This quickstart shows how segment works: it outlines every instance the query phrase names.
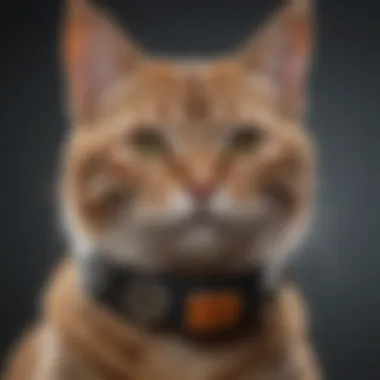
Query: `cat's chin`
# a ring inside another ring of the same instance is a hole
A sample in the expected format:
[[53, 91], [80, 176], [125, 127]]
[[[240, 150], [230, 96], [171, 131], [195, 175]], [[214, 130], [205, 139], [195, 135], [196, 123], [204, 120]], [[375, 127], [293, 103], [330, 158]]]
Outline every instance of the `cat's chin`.
[[170, 270], [185, 272], [219, 272], [230, 271], [234, 269], [249, 266], [251, 262], [252, 253], [255, 249], [255, 236], [257, 236], [251, 228], [241, 226], [235, 229], [227, 226], [223, 226], [216, 224], [199, 223], [187, 226], [181, 230], [171, 231], [166, 235], [161, 235], [153, 249], [152, 256], [159, 257], [161, 265]]

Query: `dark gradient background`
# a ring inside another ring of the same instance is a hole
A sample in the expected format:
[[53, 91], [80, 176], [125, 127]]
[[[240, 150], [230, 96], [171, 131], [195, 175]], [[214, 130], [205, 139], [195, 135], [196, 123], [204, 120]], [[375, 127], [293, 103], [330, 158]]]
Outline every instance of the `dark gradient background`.
[[[380, 122], [379, 85], [380, 51], [379, 8], [375, 1], [366, 0], [356, 1], [320, 0], [317, 7], [319, 31], [318, 46], [312, 83], [312, 106], [308, 121], [319, 145], [320, 165], [320, 190], [315, 224], [309, 241], [298, 260], [296, 274], [310, 305], [313, 323], [313, 333], [319, 355], [328, 379], [339, 380], [374, 380], [380, 378], [380, 241], [379, 237], [380, 207], [380, 181], [377, 163], [380, 157]], [[54, 196], [55, 175], [60, 142], [66, 129], [56, 53], [60, 3], [52, 0], [31, 1], [3, 0], [0, 9], [0, 143], [1, 147], [0, 246], [0, 350], [3, 355], [10, 342], [35, 315], [36, 297], [47, 274], [62, 252], [64, 245], [57, 223]], [[254, 0], [212, 1], [109, 0], [105, 1], [146, 47], [167, 54], [209, 54], [231, 48], [277, 5], [275, 1]]]

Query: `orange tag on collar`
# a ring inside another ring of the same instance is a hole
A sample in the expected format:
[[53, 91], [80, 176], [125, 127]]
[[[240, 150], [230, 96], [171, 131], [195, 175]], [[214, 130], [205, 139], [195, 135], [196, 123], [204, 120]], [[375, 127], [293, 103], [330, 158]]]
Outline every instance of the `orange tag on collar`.
[[233, 327], [239, 324], [243, 311], [244, 305], [243, 296], [239, 293], [228, 291], [221, 291], [219, 292], [199, 292], [190, 294], [185, 304], [184, 317], [184, 322], [186, 330], [193, 333], [203, 333], [219, 331]]

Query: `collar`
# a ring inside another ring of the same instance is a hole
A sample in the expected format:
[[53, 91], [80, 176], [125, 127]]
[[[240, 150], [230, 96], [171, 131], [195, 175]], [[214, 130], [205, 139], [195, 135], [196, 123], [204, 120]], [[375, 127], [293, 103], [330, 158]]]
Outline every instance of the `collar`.
[[94, 253], [81, 262], [79, 270], [83, 288], [90, 296], [104, 307], [120, 315], [135, 324], [150, 330], [176, 333], [191, 339], [207, 341], [225, 339], [235, 336], [257, 326], [259, 319], [259, 313], [264, 303], [271, 299], [274, 292], [265, 286], [264, 269], [255, 267], [243, 273], [228, 274], [194, 275], [181, 275], [169, 273], [159, 273], [149, 272], [119, 265], [109, 262], [103, 254]]

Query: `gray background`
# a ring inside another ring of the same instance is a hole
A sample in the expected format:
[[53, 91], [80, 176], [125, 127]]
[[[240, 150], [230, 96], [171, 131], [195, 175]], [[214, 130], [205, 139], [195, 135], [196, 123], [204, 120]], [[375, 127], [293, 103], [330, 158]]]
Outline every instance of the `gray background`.
[[[308, 121], [319, 145], [320, 167], [320, 188], [316, 219], [311, 236], [296, 264], [298, 279], [310, 305], [313, 322], [313, 333], [321, 361], [330, 380], [380, 379], [380, 299], [378, 295], [380, 268], [378, 226], [380, 211], [380, 178], [376, 169], [380, 153], [378, 148], [380, 135], [379, 84], [380, 50], [379, 10], [375, 0], [352, 1], [320, 0], [318, 4], [319, 40], [312, 85], [312, 106]], [[4, 0], [0, 8], [0, 158], [2, 184], [0, 202], [0, 352], [2, 356], [10, 342], [35, 315], [36, 297], [47, 274], [64, 249], [55, 215], [54, 185], [59, 143], [65, 131], [65, 121], [59, 79], [58, 63], [56, 59], [59, 3], [52, 0], [28, 1]], [[168, 54], [209, 54], [231, 48], [277, 5], [276, 1], [210, 1], [111, 0], [105, 1], [147, 48]]]

